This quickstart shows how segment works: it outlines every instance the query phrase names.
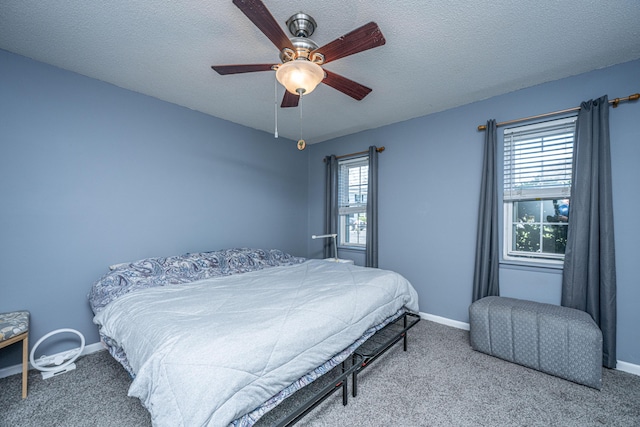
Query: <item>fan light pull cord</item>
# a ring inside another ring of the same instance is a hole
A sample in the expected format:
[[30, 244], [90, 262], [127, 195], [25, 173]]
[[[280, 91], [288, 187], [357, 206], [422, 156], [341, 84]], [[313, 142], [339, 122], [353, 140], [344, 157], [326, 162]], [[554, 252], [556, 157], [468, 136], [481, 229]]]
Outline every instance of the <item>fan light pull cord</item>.
[[278, 108], [278, 104], [277, 106], [278, 100], [278, 93], [277, 91], [278, 87], [278, 83], [277, 79], [274, 79], [274, 100], [275, 120], [275, 129], [274, 138], [278, 138], [278, 114], [277, 116]]
[[300, 90], [298, 91], [299, 95], [299, 99], [300, 117], [300, 138], [297, 144], [297, 148], [300, 150], [304, 150], [306, 147], [306, 143], [304, 139], [302, 138], [303, 120], [303, 92], [304, 91]]

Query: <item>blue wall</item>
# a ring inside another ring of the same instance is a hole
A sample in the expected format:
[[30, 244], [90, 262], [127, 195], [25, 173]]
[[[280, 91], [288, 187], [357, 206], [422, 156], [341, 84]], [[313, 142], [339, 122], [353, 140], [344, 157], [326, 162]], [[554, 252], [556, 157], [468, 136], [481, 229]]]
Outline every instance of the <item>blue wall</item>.
[[[379, 264], [381, 268], [393, 269], [405, 275], [419, 291], [421, 312], [468, 323], [468, 307], [471, 302], [476, 227], [484, 134], [475, 129], [491, 118], [502, 121], [579, 106], [580, 102], [607, 94], [610, 98], [623, 97], [640, 91], [640, 60], [615, 66], [525, 89], [435, 114], [336, 139], [310, 147], [309, 216], [310, 233], [323, 231], [324, 156], [332, 153], [338, 155], [365, 150], [369, 145], [386, 146], [379, 159]], [[637, 267], [640, 256], [640, 235], [637, 217], [640, 212], [640, 198], [635, 196], [640, 178], [640, 102], [622, 104], [610, 114], [612, 148], [613, 188], [618, 294], [618, 360], [640, 365], [640, 341], [637, 329], [640, 324], [640, 290]], [[500, 271], [501, 295], [559, 304], [560, 300], [561, 271], [537, 270], [504, 266]], [[309, 255], [315, 257], [321, 256], [321, 243], [309, 241]], [[339, 256], [353, 258], [351, 253], [343, 252]]]
[[[307, 155], [295, 149], [295, 143], [139, 94], [0, 50], [0, 292], [0, 312], [28, 309], [31, 313], [31, 344], [51, 330], [71, 326], [84, 334], [88, 344], [99, 342], [86, 296], [92, 283], [102, 275], [110, 264], [154, 256], [161, 256], [239, 246], [277, 248], [302, 256], [306, 255], [307, 225]], [[0, 368], [19, 363], [20, 345], [0, 352]]]
[[[0, 312], [24, 309], [32, 311], [32, 343], [51, 330], [69, 326], [80, 330], [91, 344], [98, 341], [86, 295], [93, 281], [103, 274], [109, 264], [142, 258], [238, 246], [277, 247], [298, 255], [322, 258], [321, 242], [309, 239], [323, 230], [324, 155], [361, 151], [373, 144], [388, 148], [380, 157], [380, 268], [395, 269], [410, 279], [420, 293], [420, 311], [467, 323], [471, 291], [483, 134], [475, 129], [488, 119], [507, 120], [575, 106], [582, 101], [603, 95], [624, 96], [639, 91], [640, 60], [533, 87], [435, 114], [314, 145], [303, 152], [293, 149], [294, 143], [97, 81], [0, 50], [0, 272]], [[640, 103], [624, 104], [611, 112], [611, 126], [618, 283], [618, 359], [640, 365], [640, 344], [636, 329], [640, 322], [640, 290], [634, 268], [639, 259], [637, 217], [640, 199], [631, 196], [640, 180], [640, 127]], [[501, 268], [502, 294], [559, 304], [561, 275], [557, 272]], [[0, 352], [0, 368], [19, 363], [19, 347]], [[362, 254], [344, 251], [340, 255], [362, 264]]]

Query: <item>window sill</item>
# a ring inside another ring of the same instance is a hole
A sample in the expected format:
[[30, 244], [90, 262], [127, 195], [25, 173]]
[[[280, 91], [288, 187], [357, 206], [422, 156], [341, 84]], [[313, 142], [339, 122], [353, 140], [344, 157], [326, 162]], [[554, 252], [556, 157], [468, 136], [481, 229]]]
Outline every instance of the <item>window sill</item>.
[[366, 247], [346, 246], [340, 246], [339, 244], [338, 249], [338, 250], [343, 251], [341, 250], [347, 251], [362, 252], [366, 251]]
[[536, 261], [519, 260], [507, 259], [509, 260], [502, 259], [499, 263], [499, 268], [504, 268], [518, 270], [533, 271], [553, 273], [558, 274], [562, 274], [563, 270], [563, 263], [551, 263]]

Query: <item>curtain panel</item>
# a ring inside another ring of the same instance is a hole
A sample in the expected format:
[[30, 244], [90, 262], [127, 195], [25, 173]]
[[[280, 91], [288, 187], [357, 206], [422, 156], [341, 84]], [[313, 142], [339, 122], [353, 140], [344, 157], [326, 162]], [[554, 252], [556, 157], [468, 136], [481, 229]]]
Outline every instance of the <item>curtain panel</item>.
[[368, 178], [367, 203], [366, 211], [367, 217], [366, 239], [365, 266], [376, 268], [378, 267], [378, 155], [377, 146], [370, 146], [368, 152], [369, 159]]
[[561, 305], [585, 311], [591, 315], [602, 331], [603, 337], [603, 367], [616, 368], [616, 324], [617, 320], [616, 283], [610, 148], [609, 123], [609, 106], [607, 95], [598, 99], [583, 102], [578, 115], [574, 148], [574, 156], [568, 230], [563, 275]]
[[[338, 162], [335, 155], [325, 156], [325, 234], [334, 234], [338, 233]], [[324, 239], [324, 250], [323, 254], [324, 258], [332, 258], [337, 251], [337, 248], [333, 249], [334, 239]]]
[[497, 153], [497, 128], [495, 120], [488, 120], [486, 127], [479, 210], [477, 231], [475, 265], [472, 294], [472, 303], [487, 296], [499, 296], [499, 253], [498, 230], [498, 203], [496, 157]]

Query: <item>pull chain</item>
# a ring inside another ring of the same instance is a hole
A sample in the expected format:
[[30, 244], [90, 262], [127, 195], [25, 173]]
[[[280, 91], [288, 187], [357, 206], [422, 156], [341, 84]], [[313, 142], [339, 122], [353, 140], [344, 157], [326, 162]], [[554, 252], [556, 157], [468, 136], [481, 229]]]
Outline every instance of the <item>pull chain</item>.
[[274, 79], [274, 100], [275, 120], [275, 129], [274, 138], [278, 138], [278, 104], [277, 106], [278, 100], [278, 90], [277, 92], [278, 87], [278, 83], [277, 79]]
[[300, 150], [304, 150], [306, 147], [306, 143], [304, 139], [302, 138], [303, 118], [303, 96], [301, 91], [299, 91], [299, 97], [300, 119], [300, 138], [297, 144], [297, 148]]

